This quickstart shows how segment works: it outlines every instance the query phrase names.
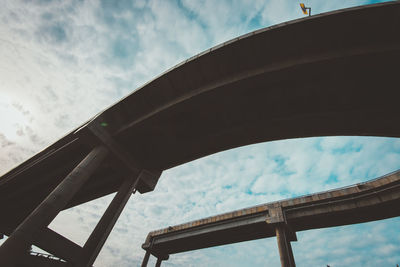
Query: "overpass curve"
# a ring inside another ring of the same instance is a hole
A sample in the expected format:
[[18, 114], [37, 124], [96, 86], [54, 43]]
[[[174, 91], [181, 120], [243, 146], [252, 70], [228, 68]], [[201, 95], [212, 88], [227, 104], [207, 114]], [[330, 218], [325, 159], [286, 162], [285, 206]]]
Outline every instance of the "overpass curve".
[[[342, 10], [284, 23], [247, 34], [210, 49], [176, 66], [101, 113], [95, 118], [3, 176], [0, 180], [0, 212], [8, 215], [0, 223], [0, 232], [9, 233], [36, 207], [85, 156], [99, 141], [93, 141], [90, 126], [101, 124], [114, 143], [121, 147], [135, 162], [134, 168], [158, 172], [219, 151], [254, 143], [282, 139], [314, 136], [347, 135], [400, 136], [398, 100], [400, 95], [398, 73], [400, 58], [400, 2], [392, 2]], [[112, 154], [105, 164], [101, 165], [66, 207], [70, 207], [116, 191], [126, 173]], [[137, 188], [142, 192], [151, 191], [157, 181], [145, 181]]]
[[290, 231], [289, 237], [290, 241], [297, 240], [295, 232], [299, 231], [345, 225], [366, 222], [400, 216], [400, 170], [375, 179], [346, 187], [283, 200], [264, 204], [205, 218], [190, 222], [150, 232], [147, 237], [142, 247], [157, 257], [166, 258], [171, 254], [221, 245], [276, 236], [275, 229], [277, 224], [285, 224]]

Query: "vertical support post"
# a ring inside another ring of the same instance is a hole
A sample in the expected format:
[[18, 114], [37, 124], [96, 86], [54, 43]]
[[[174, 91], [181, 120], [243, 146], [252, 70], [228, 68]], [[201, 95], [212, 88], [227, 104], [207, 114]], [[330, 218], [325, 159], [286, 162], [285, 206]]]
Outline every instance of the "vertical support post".
[[46, 228], [57, 215], [67, 204], [89, 178], [105, 158], [109, 151], [103, 146], [98, 146], [91, 151], [72, 171], [26, 219], [17, 227], [8, 239], [4, 242], [0, 248], [0, 266], [14, 266], [25, 252], [30, 248], [36, 235], [40, 234], [40, 231]]
[[141, 265], [141, 267], [147, 267], [147, 266], [149, 259], [150, 255], [150, 251], [148, 250], [147, 250], [145, 256]]
[[129, 177], [125, 178], [117, 193], [103, 215], [83, 247], [79, 262], [76, 266], [92, 266], [92, 265], [100, 251], [122, 211], [138, 183], [139, 181], [139, 175]]
[[155, 267], [160, 267], [162, 262], [162, 258], [157, 258], [157, 261]]
[[293, 252], [292, 247], [290, 242], [292, 241], [288, 240], [288, 244], [289, 256], [290, 263], [292, 267], [295, 267], [296, 266]]
[[277, 224], [275, 227], [278, 246], [280, 256], [281, 266], [284, 267], [295, 267], [294, 259], [292, 250], [290, 242], [287, 236], [286, 230], [284, 225], [282, 224]]
[[268, 215], [266, 219], [266, 222], [271, 225], [275, 229], [277, 240], [280, 257], [281, 265], [283, 267], [295, 267], [295, 263], [292, 249], [290, 241], [297, 241], [297, 237], [296, 234], [290, 227], [287, 223], [285, 213], [280, 203], [272, 203], [268, 208]]

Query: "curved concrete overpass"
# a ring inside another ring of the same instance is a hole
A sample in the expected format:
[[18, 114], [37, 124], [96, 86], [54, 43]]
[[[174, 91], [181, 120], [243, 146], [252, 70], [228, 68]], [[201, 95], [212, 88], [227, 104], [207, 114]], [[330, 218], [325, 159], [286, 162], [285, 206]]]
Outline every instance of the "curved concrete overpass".
[[[340, 135], [367, 135], [400, 137], [398, 101], [400, 95], [398, 73], [400, 58], [400, 15], [400, 2], [391, 2], [337, 11], [289, 22], [252, 32], [212, 48], [181, 63], [144, 86], [8, 173], [0, 178], [0, 213], [8, 215], [0, 221], [0, 232], [10, 234], [53, 191], [68, 174], [83, 175], [88, 179], [77, 192], [59, 206], [64, 209], [105, 195], [120, 190], [127, 177], [140, 177], [133, 187], [143, 193], [153, 190], [162, 171], [198, 158], [227, 149], [259, 142], [298, 137]], [[80, 162], [92, 161], [98, 159], [87, 175], [75, 166]], [[49, 238], [60, 239], [52, 233]], [[106, 163], [99, 164], [100, 158]]]

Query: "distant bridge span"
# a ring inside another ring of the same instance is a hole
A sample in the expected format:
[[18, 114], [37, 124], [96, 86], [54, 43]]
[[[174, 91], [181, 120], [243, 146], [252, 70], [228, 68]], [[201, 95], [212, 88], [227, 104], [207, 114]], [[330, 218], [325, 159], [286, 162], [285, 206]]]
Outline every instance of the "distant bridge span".
[[[260, 142], [290, 138], [339, 135], [384, 136], [400, 137], [398, 100], [400, 95], [398, 73], [400, 58], [400, 2], [379, 4], [337, 11], [288, 22], [253, 32], [219, 45], [189, 59], [151, 81], [91, 120], [0, 178], [0, 212], [2, 216], [0, 223], [0, 233], [13, 234], [0, 248], [0, 261], [12, 262], [18, 259], [18, 253], [33, 243], [53, 254], [78, 265], [91, 265], [127, 200], [130, 193], [136, 189], [143, 193], [153, 190], [163, 170], [227, 149]], [[80, 204], [117, 191], [118, 195], [83, 248], [51, 231], [47, 226], [60, 210]]]
[[189, 222], [150, 232], [142, 246], [147, 252], [148, 257], [150, 253], [160, 259], [168, 259], [169, 255], [192, 250], [245, 241], [276, 236], [280, 226], [285, 233], [282, 239], [284, 246], [278, 244], [280, 248], [287, 246], [287, 253], [293, 258], [293, 262], [282, 266], [295, 266], [290, 241], [297, 241], [296, 232], [306, 230], [345, 225], [384, 219], [400, 215], [400, 170], [370, 181], [346, 187], [278, 201], [234, 211]]

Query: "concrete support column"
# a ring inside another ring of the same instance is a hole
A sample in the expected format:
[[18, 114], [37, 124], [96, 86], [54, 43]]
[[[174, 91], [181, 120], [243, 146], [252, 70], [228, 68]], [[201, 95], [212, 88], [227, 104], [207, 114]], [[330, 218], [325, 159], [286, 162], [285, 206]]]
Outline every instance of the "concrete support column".
[[157, 258], [157, 261], [155, 267], [160, 267], [162, 262], [162, 259], [161, 258]]
[[284, 267], [295, 267], [295, 264], [292, 250], [290, 242], [284, 225], [282, 224], [277, 224], [275, 227], [278, 246], [280, 256], [281, 266]]
[[147, 267], [147, 266], [149, 259], [150, 255], [150, 251], [148, 250], [147, 250], [145, 256], [141, 265], [141, 267]]
[[118, 218], [133, 192], [139, 181], [139, 175], [133, 175], [124, 180], [117, 193], [103, 215], [83, 247], [79, 262], [76, 266], [92, 266], [92, 265], [100, 251], [110, 233], [114, 226]]
[[293, 252], [292, 247], [290, 242], [292, 241], [288, 241], [289, 258], [290, 260], [291, 266], [294, 267], [296, 266]]
[[44, 230], [58, 214], [68, 203], [98, 167], [108, 154], [108, 150], [102, 146], [98, 146], [91, 151], [72, 171], [49, 195], [14, 231], [8, 239], [4, 242], [0, 248], [0, 266], [15, 266], [18, 262], [21, 256], [29, 249], [37, 235], [40, 235], [40, 231]]

